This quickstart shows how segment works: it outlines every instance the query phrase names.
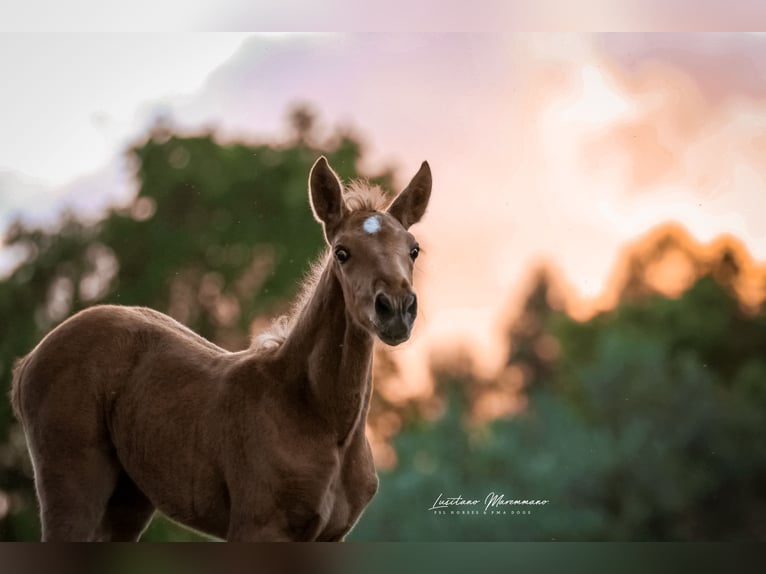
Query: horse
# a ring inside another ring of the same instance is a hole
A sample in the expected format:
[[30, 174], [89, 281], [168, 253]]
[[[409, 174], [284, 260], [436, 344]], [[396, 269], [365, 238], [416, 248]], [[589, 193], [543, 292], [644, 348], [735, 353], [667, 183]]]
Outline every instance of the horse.
[[417, 313], [417, 299], [413, 287], [413, 267], [420, 248], [409, 230], [425, 213], [431, 194], [431, 172], [427, 161], [388, 206], [381, 188], [357, 182], [345, 187], [323, 156], [313, 164], [308, 179], [309, 203], [327, 244], [291, 311], [239, 352], [227, 352], [163, 313], [147, 308], [99, 304], [81, 311], [57, 326], [14, 367], [10, 402], [24, 429], [33, 469], [44, 541], [137, 541], [157, 510], [184, 527], [227, 541], [343, 541], [377, 491], [378, 481], [365, 428], [372, 388], [372, 360], [375, 337], [392, 347], [409, 339]]

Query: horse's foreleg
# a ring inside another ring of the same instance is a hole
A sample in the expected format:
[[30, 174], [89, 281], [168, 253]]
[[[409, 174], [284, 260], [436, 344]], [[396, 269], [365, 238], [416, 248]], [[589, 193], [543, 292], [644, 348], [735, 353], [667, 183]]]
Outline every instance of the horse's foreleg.
[[231, 518], [228, 533], [226, 539], [230, 542], [268, 542], [295, 541], [296, 539], [283, 520], [278, 520], [282, 517], [276, 512], [274, 516], [275, 520], [265, 523], [262, 520], [257, 522], [247, 515], [234, 513]]
[[294, 541], [289, 532], [275, 525], [258, 525], [242, 523], [238, 524], [233, 523], [230, 526], [227, 536], [227, 541], [232, 542], [283, 542]]

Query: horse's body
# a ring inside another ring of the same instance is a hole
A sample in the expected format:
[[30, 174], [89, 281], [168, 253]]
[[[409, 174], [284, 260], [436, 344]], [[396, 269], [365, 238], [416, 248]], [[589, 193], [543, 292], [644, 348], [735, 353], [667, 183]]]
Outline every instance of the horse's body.
[[[167, 316], [146, 308], [99, 306], [82, 311], [59, 326], [16, 366], [12, 396], [14, 409], [24, 425], [34, 469], [45, 540], [137, 540], [156, 508], [183, 525], [229, 540], [341, 540], [352, 527], [376, 491], [378, 482], [364, 428], [372, 388], [371, 367], [374, 334], [396, 345], [408, 337], [415, 311], [410, 277], [378, 268], [371, 287], [360, 290], [361, 269], [346, 264], [336, 245], [335, 257], [327, 256], [281, 338], [234, 353], [223, 350]], [[333, 172], [321, 159], [312, 171], [312, 205], [331, 246], [338, 237], [349, 243], [361, 262], [363, 240], [381, 243], [366, 253], [378, 264], [396, 247], [412, 220], [395, 218], [398, 199], [387, 213], [331, 205], [341, 197], [332, 184]], [[374, 238], [350, 233], [372, 217], [381, 219]], [[343, 219], [332, 219], [336, 209]]]

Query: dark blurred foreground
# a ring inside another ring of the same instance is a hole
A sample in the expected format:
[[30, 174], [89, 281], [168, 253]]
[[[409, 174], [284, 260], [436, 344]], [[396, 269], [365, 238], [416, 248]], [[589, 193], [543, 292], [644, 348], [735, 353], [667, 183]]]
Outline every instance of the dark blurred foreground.
[[219, 545], [202, 544], [170, 545], [47, 545], [42, 549], [28, 545], [12, 544], [0, 546], [0, 561], [10, 572], [56, 572], [60, 574], [100, 574], [104, 572], [119, 574], [228, 574], [254, 570], [267, 573], [354, 574], [361, 572], [372, 574], [437, 572], [451, 574], [507, 571], [511, 568], [552, 574], [564, 571], [574, 574], [598, 572], [616, 572], [634, 574], [693, 571], [702, 574], [730, 571], [733, 563], [741, 573], [761, 572], [761, 552], [754, 545], [734, 544], [710, 544], [662, 545], [654, 543], [613, 543], [609, 544], [587, 543], [557, 544], [526, 543], [402, 544], [241, 544]]
[[[627, 257], [627, 272], [613, 309], [581, 323], [567, 316], [556, 295], [556, 284], [545, 271], [538, 275], [523, 310], [510, 327], [507, 367], [495, 380], [479, 380], [465, 364], [436, 365], [437, 387], [433, 397], [395, 405], [379, 394], [374, 397], [369, 426], [393, 445], [397, 465], [381, 472], [380, 491], [349, 538], [356, 540], [765, 540], [766, 532], [766, 314], [762, 303], [766, 280], [734, 240], [707, 252], [672, 226]], [[331, 141], [315, 142], [310, 114], [304, 110], [292, 115], [290, 141], [266, 144], [218, 143], [212, 135], [183, 137], [159, 128], [131, 151], [141, 192], [131, 205], [112, 210], [99, 224], [85, 224], [68, 216], [54, 232], [14, 226], [5, 242], [25, 254], [22, 264], [0, 283], [0, 316], [5, 330], [0, 342], [0, 389], [9, 389], [12, 360], [30, 351], [47, 331], [79, 309], [101, 302], [147, 305], [166, 312], [229, 350], [246, 347], [253, 319], [282, 312], [323, 241], [305, 200], [307, 171], [322, 152], [345, 179], [355, 177], [363, 146], [351, 135], [337, 134]], [[23, 437], [6, 401], [0, 401], [0, 540], [38, 540], [37, 507]], [[656, 268], [669, 262], [689, 269], [687, 284], [671, 297], [657, 286]], [[195, 540], [197, 536], [158, 517], [143, 537], [150, 540]], [[546, 500], [544, 506], [501, 505], [488, 508], [484, 500], [493, 493], [507, 500]], [[377, 356], [378, 382], [400, 375], [384, 354]], [[459, 497], [476, 503], [433, 510], [437, 498]], [[390, 173], [372, 178], [390, 187]]]

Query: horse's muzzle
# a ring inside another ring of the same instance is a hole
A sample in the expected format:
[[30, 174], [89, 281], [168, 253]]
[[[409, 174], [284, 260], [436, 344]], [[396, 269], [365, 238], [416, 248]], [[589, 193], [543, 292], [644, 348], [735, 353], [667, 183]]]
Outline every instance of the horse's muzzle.
[[417, 298], [414, 292], [408, 292], [402, 297], [391, 297], [380, 291], [375, 300], [376, 326], [379, 338], [386, 344], [394, 346], [402, 343], [408, 340], [417, 314]]

